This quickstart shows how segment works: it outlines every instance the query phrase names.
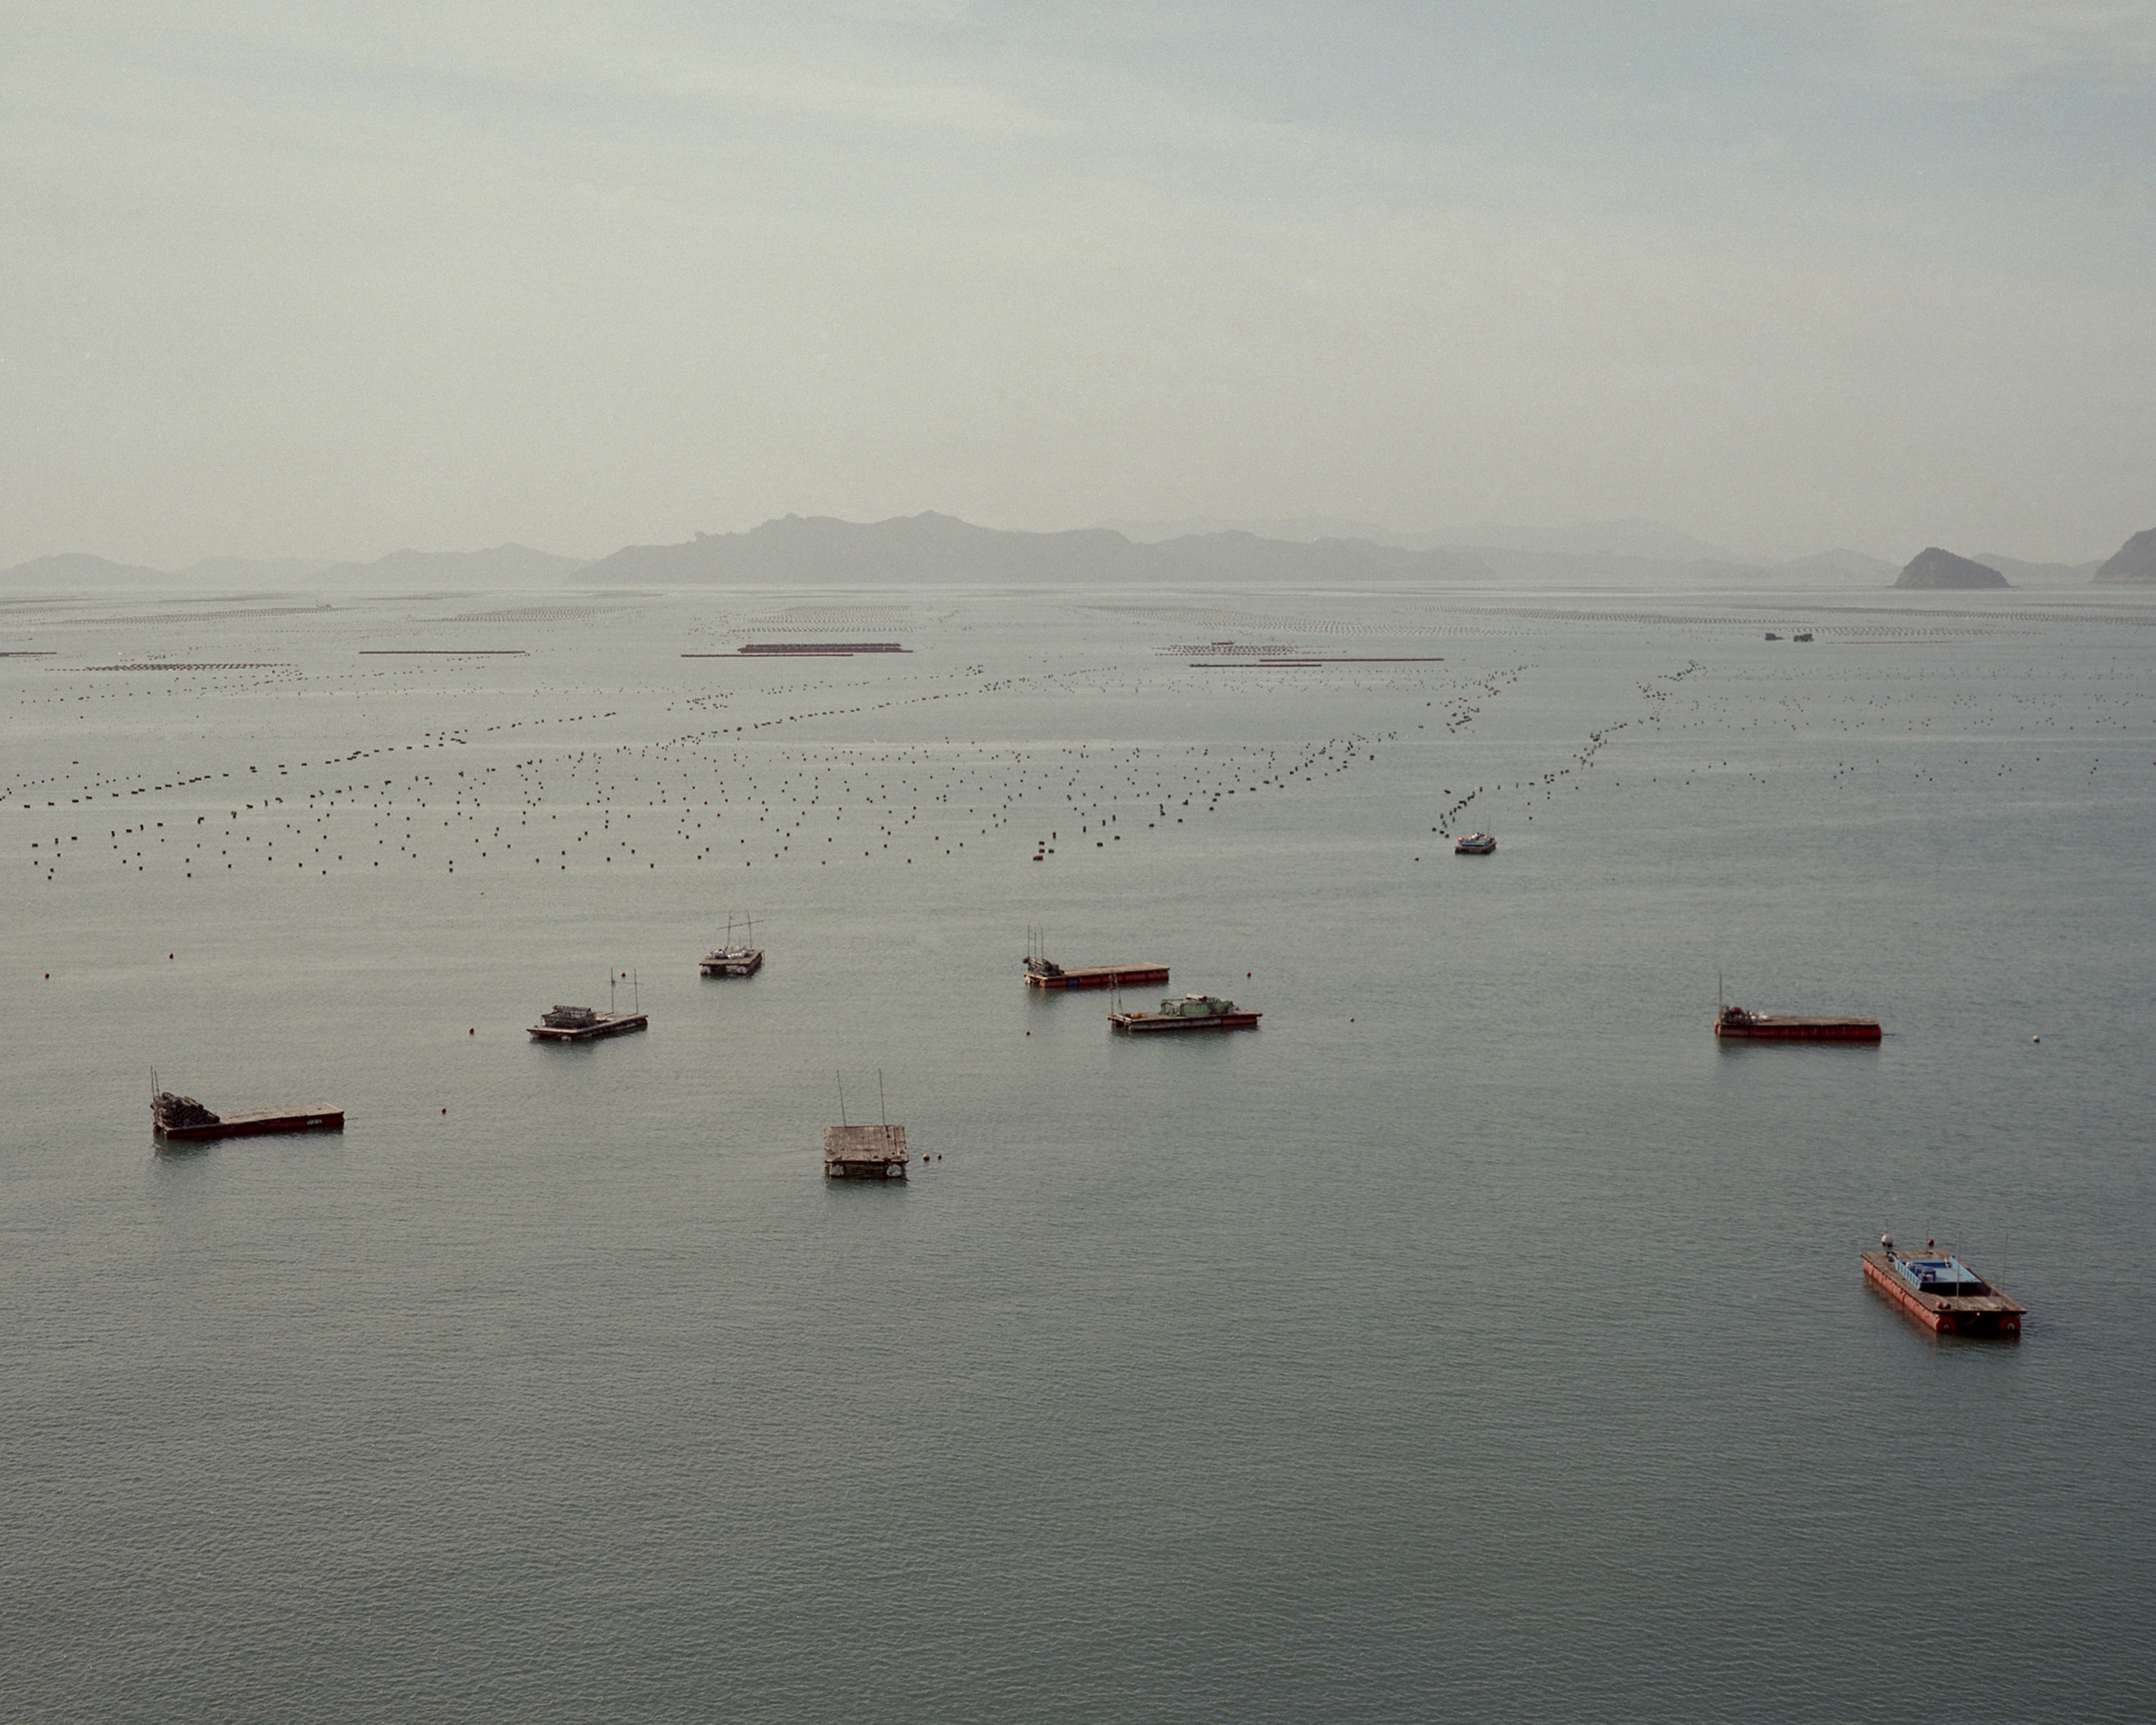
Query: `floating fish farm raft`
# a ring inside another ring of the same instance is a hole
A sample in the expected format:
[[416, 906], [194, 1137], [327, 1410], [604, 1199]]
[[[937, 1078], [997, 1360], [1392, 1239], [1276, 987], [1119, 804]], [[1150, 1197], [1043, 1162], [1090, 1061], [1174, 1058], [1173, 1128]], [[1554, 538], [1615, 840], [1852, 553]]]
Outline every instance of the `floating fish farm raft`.
[[904, 1125], [876, 1124], [856, 1127], [846, 1125], [825, 1129], [824, 1144], [824, 1168], [827, 1178], [905, 1179], [909, 1161]]

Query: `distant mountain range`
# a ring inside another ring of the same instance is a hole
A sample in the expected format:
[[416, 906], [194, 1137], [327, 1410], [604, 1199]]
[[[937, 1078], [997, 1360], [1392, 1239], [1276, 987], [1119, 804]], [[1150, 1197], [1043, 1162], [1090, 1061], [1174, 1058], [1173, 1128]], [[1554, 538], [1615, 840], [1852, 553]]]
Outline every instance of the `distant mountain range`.
[[512, 542], [487, 550], [468, 552], [429, 552], [403, 549], [369, 563], [339, 563], [326, 566], [314, 578], [324, 583], [357, 581], [371, 583], [424, 584], [446, 583], [489, 586], [540, 584], [589, 567], [588, 560], [548, 553]]
[[1997, 571], [2015, 586], [2066, 583], [2090, 581], [2101, 566], [2100, 560], [2076, 564], [2052, 562], [2030, 562], [1993, 552], [1978, 553], [1973, 561]]
[[312, 585], [398, 585], [526, 586], [550, 582], [588, 567], [589, 560], [543, 552], [514, 543], [470, 552], [426, 552], [403, 549], [368, 563], [320, 559], [223, 557], [198, 560], [174, 573], [76, 552], [39, 557], [0, 572], [0, 582], [25, 588], [74, 589], [107, 587], [231, 586], [259, 588]]
[[[593, 562], [511, 544], [470, 552], [398, 552], [371, 562], [224, 557], [205, 559], [175, 574], [78, 552], [39, 557], [0, 572], [0, 583], [18, 590], [188, 587], [531, 587], [562, 583], [641, 585], [726, 584], [769, 587], [938, 583], [1013, 584], [1277, 583], [1317, 586], [1399, 581], [1787, 583], [1871, 586], [1899, 583], [1896, 565], [1859, 552], [1838, 549], [1783, 563], [1740, 555], [1656, 521], [1625, 519], [1539, 531], [1486, 522], [1454, 534], [1396, 534], [1351, 522], [1286, 521], [1236, 526], [1209, 522], [1138, 524], [1042, 533], [995, 530], [932, 512], [869, 523], [790, 515], [741, 533], [699, 534], [684, 543], [628, 547]], [[2023, 585], [2071, 582], [2156, 583], [2156, 530], [2150, 530], [2103, 564], [2034, 563], [1992, 554], [1962, 562]]]
[[1403, 532], [1369, 523], [1331, 518], [1251, 520], [1196, 518], [1174, 522], [1110, 522], [1103, 525], [1139, 543], [1156, 543], [1175, 538], [1241, 531], [1259, 537], [1297, 542], [1353, 538], [1407, 550], [1460, 549], [1565, 556], [1614, 557], [1675, 562], [1771, 567], [1776, 559], [1739, 552], [1706, 541], [1659, 521], [1633, 517], [1551, 528], [1536, 528], [1487, 521], [1458, 528]]
[[1142, 545], [1106, 527], [1040, 534], [990, 529], [932, 512], [870, 524], [792, 515], [740, 534], [700, 535], [686, 544], [626, 547], [585, 567], [579, 578], [595, 583], [788, 585], [939, 583], [1072, 583], [1110, 581], [1296, 581], [1314, 583], [1378, 579], [1479, 578], [1489, 572], [1473, 555], [1448, 551], [1413, 552], [1353, 539], [1301, 542], [1265, 539], [1242, 531], [1212, 533]]
[[67, 552], [42, 557], [11, 567], [0, 576], [13, 586], [59, 589], [170, 585], [173, 578], [162, 572], [143, 566], [122, 563], [85, 553]]

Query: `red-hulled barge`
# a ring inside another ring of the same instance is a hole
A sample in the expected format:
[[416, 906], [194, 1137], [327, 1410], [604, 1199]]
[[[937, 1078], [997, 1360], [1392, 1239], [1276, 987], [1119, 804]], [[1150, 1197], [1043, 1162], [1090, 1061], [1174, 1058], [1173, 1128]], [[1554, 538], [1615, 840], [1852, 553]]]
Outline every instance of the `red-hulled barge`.
[[265, 1110], [219, 1116], [192, 1098], [159, 1090], [152, 1098], [153, 1131], [159, 1138], [177, 1142], [203, 1142], [229, 1137], [317, 1131], [342, 1131], [346, 1121], [342, 1109], [319, 1108], [304, 1111]]
[[1025, 981], [1029, 986], [1050, 990], [1164, 985], [1169, 981], [1169, 967], [1154, 964], [1132, 964], [1064, 968], [1044, 957], [1034, 957], [1026, 960]]
[[1235, 1003], [1224, 998], [1192, 993], [1178, 999], [1163, 999], [1158, 1014], [1138, 1010], [1111, 1012], [1110, 1022], [1117, 1028], [1132, 1034], [1219, 1029], [1255, 1029], [1263, 1014], [1258, 1011], [1238, 1007]]
[[1939, 1252], [1929, 1241], [1922, 1252], [1897, 1250], [1891, 1237], [1882, 1237], [1879, 1250], [1861, 1253], [1867, 1283], [1913, 1320], [1935, 1332], [1979, 1337], [2018, 1337], [2026, 1308], [1978, 1276], [1951, 1252]]
[[1743, 1039], [1876, 1043], [1881, 1040], [1883, 1029], [1876, 1019], [1780, 1015], [1755, 1013], [1737, 1006], [1724, 1005], [1713, 1027], [1717, 1037]]

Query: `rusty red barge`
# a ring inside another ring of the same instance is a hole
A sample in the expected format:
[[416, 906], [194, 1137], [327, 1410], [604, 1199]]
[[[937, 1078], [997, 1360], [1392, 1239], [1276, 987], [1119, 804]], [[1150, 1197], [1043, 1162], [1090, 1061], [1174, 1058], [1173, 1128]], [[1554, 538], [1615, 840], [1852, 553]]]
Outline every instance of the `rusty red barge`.
[[1724, 1005], [1713, 1027], [1717, 1037], [1741, 1039], [1876, 1043], [1881, 1040], [1883, 1029], [1876, 1018], [1794, 1016], [1754, 1013], [1738, 1006]]
[[1163, 999], [1157, 1014], [1139, 1010], [1111, 1012], [1109, 1022], [1116, 1027], [1131, 1034], [1187, 1031], [1252, 1029], [1257, 1028], [1263, 1013], [1240, 1007], [1226, 998], [1190, 993], [1179, 999]]
[[1045, 989], [1075, 989], [1112, 988], [1127, 984], [1142, 986], [1165, 985], [1169, 980], [1169, 967], [1152, 964], [1117, 965], [1065, 968], [1042, 957], [1027, 959], [1024, 978], [1029, 985]]
[[192, 1099], [162, 1090], [155, 1093], [152, 1102], [153, 1130], [157, 1137], [173, 1142], [203, 1142], [229, 1137], [317, 1131], [342, 1131], [346, 1119], [342, 1109], [319, 1108], [309, 1111], [260, 1110], [221, 1116]]
[[1116, 988], [1126, 984], [1147, 987], [1166, 984], [1169, 979], [1169, 967], [1152, 963], [1065, 967], [1047, 957], [1044, 930], [1029, 929], [1024, 973], [1027, 985], [1048, 990]]
[[1935, 1332], [1979, 1337], [2018, 1337], [2025, 1308], [1979, 1276], [1951, 1252], [1940, 1252], [1930, 1240], [1922, 1252], [1897, 1250], [1891, 1237], [1882, 1237], [1879, 1249], [1861, 1253], [1867, 1283], [1913, 1320]]

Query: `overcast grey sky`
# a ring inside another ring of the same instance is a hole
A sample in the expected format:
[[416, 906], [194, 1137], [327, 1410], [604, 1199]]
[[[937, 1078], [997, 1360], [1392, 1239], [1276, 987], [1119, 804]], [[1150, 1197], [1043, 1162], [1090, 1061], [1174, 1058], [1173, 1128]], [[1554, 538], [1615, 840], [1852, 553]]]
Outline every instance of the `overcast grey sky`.
[[1779, 3], [1024, 3], [506, 0], [0, 4], [1, 459], [0, 564], [63, 548], [170, 565], [213, 553], [355, 557], [518, 541], [582, 554], [815, 511], [867, 519], [931, 508], [1014, 528], [1189, 516], [1346, 516], [1399, 527], [1648, 515], [1739, 547], [1790, 555], [1840, 544], [1903, 558], [1924, 544], [2084, 559], [2156, 518], [2156, 0], [1779, 0]]

